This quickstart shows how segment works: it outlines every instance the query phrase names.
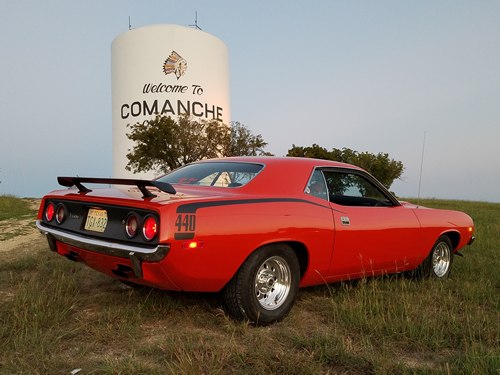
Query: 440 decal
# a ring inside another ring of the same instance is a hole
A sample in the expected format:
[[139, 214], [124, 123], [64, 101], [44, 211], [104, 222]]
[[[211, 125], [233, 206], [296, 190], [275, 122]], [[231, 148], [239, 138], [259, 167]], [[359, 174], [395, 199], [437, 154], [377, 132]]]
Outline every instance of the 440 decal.
[[191, 239], [194, 237], [194, 233], [196, 229], [196, 214], [178, 214], [175, 223], [176, 232], [174, 236], [175, 239]]

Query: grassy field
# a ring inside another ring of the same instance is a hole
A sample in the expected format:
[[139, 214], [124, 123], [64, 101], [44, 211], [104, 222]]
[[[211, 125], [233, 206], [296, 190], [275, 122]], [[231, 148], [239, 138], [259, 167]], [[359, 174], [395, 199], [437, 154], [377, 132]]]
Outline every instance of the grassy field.
[[4, 241], [27, 233], [33, 228], [33, 220], [37, 212], [37, 207], [39, 204], [39, 200], [35, 199], [21, 199], [8, 195], [0, 195], [0, 241]]
[[34, 213], [30, 206], [29, 200], [25, 199], [20, 199], [16, 197], [8, 195], [2, 195], [0, 198], [0, 221], [11, 219], [20, 219], [25, 217], [29, 215], [32, 217]]
[[466, 257], [456, 257], [451, 278], [443, 282], [428, 280], [420, 282], [399, 276], [381, 278], [303, 289], [290, 315], [283, 321], [272, 326], [256, 328], [229, 318], [222, 309], [217, 295], [175, 293], [152, 290], [134, 290], [113, 279], [51, 253], [42, 237], [27, 253], [0, 262], [0, 374], [68, 374], [75, 369], [81, 369], [80, 374], [244, 374], [248, 373], [313, 374], [500, 374], [500, 259], [500, 204], [454, 201], [427, 200], [420, 203], [427, 206], [458, 209], [467, 212], [475, 219], [478, 239], [473, 246], [462, 251]]

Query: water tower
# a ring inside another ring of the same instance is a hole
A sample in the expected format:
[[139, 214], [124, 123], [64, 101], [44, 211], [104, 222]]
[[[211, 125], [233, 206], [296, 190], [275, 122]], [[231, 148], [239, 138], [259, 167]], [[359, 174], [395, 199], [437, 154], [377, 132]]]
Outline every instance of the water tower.
[[133, 124], [154, 118], [157, 113], [168, 115], [176, 119], [179, 114], [188, 113], [193, 119], [206, 120], [216, 119], [228, 124], [230, 120], [228, 51], [226, 46], [219, 38], [197, 29], [174, 25], [152, 25], [130, 30], [116, 37], [112, 44], [112, 69], [113, 177], [153, 178], [152, 173], [134, 174], [124, 168], [128, 162], [126, 155], [134, 145], [125, 135], [130, 131], [126, 124]]

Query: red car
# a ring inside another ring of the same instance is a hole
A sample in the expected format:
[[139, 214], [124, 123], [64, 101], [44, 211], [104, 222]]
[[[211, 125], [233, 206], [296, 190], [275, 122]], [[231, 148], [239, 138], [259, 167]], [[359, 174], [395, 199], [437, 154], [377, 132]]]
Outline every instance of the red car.
[[[51, 250], [125, 282], [178, 291], [221, 292], [229, 313], [236, 318], [264, 324], [282, 319], [291, 309], [299, 288], [344, 280], [411, 271], [421, 276], [444, 278], [449, 274], [454, 254], [474, 241], [474, 223], [468, 215], [455, 211], [430, 209], [399, 201], [371, 175], [356, 166], [331, 161], [301, 158], [257, 157], [239, 157], [200, 161], [180, 168], [156, 180], [110, 179], [71, 177], [58, 177], [59, 184], [70, 189], [54, 191], [43, 198], [36, 225], [47, 238]], [[111, 184], [116, 187], [93, 188], [93, 184]]]

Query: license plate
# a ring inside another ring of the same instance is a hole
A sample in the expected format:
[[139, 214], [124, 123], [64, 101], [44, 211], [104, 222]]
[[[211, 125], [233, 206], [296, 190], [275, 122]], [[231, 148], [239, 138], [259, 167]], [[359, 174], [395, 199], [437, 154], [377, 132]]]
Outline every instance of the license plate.
[[104, 232], [108, 221], [107, 214], [106, 210], [94, 209], [90, 208], [88, 213], [84, 229], [90, 231], [100, 232]]

